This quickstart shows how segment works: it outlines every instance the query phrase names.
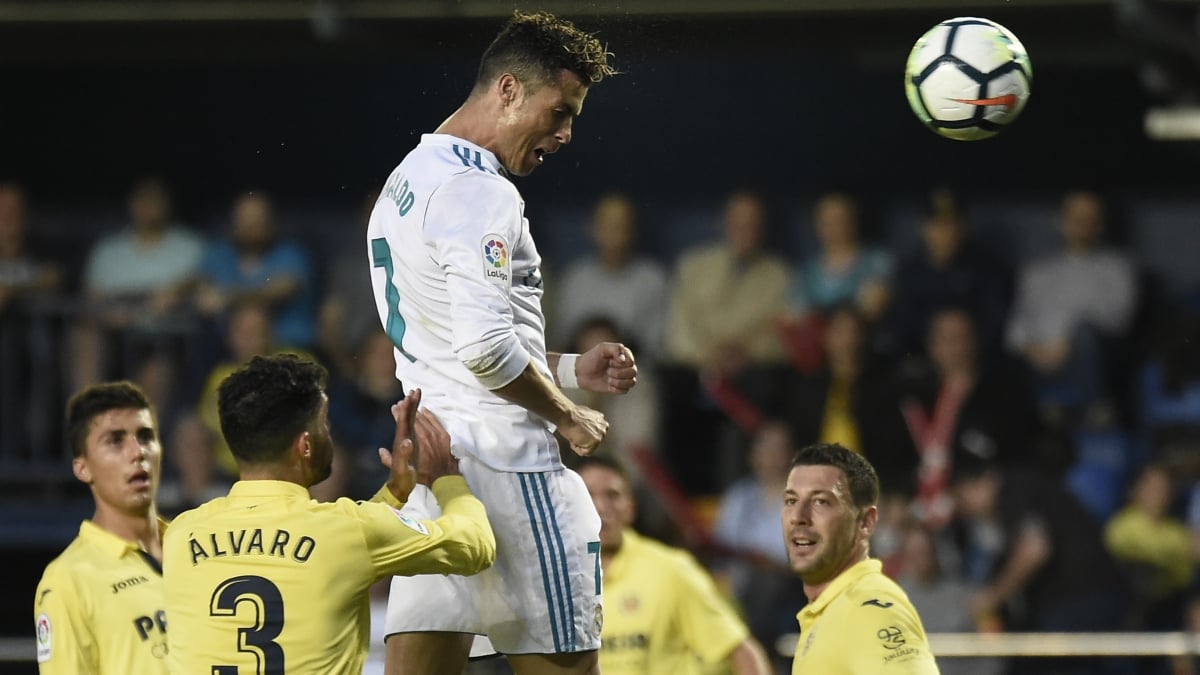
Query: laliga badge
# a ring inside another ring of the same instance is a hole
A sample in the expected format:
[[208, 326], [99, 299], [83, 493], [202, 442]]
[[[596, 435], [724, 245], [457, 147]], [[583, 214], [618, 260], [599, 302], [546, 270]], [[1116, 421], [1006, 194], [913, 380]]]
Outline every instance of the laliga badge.
[[398, 510], [393, 508], [392, 510], [401, 523], [420, 534], [428, 536], [429, 532], [425, 525]]
[[43, 613], [38, 615], [35, 622], [36, 630], [36, 657], [38, 663], [43, 663], [49, 660], [52, 655], [52, 628], [49, 616]]
[[505, 238], [495, 234], [489, 234], [484, 236], [481, 243], [482, 251], [483, 272], [486, 280], [508, 288], [511, 282], [511, 263], [510, 248]]

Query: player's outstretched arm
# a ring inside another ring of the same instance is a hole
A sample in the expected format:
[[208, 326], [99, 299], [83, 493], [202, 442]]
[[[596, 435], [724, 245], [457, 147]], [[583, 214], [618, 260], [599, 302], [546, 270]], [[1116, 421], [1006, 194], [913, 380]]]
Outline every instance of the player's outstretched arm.
[[416, 389], [392, 408], [397, 425], [392, 452], [380, 448], [380, 461], [392, 471], [388, 482], [373, 501], [404, 503], [417, 482], [430, 487], [442, 509], [442, 515], [434, 520], [417, 521], [399, 512], [395, 512], [408, 529], [395, 529], [391, 514], [385, 516], [387, 539], [380, 562], [381, 568], [389, 574], [474, 574], [490, 566], [495, 560], [495, 539], [484, 506], [473, 495], [459, 471], [457, 459], [452, 454], [450, 436], [433, 413], [419, 409], [421, 391]]
[[601, 412], [582, 406], [578, 406], [565, 396], [562, 391], [540, 373], [531, 362], [515, 379], [493, 392], [549, 420], [568, 441], [576, 453], [583, 455], [590, 454], [600, 443], [608, 431], [608, 423]]
[[632, 351], [623, 344], [606, 342], [597, 345], [582, 355], [548, 353], [548, 361], [551, 371], [555, 374], [556, 384], [561, 388], [576, 388], [599, 393], [622, 394], [627, 393], [637, 382], [637, 368]]

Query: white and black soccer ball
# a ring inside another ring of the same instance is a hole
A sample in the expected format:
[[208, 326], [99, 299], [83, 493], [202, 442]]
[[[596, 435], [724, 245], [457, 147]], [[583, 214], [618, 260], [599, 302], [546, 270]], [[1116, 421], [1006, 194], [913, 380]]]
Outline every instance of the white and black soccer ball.
[[905, 75], [906, 94], [912, 110], [925, 125], [939, 135], [956, 140], [979, 140], [994, 136], [1016, 119], [1024, 108], [1030, 96], [1032, 74], [1030, 60], [1024, 47], [1014, 34], [996, 22], [984, 18], [961, 17], [942, 21], [916, 40], [908, 58]]

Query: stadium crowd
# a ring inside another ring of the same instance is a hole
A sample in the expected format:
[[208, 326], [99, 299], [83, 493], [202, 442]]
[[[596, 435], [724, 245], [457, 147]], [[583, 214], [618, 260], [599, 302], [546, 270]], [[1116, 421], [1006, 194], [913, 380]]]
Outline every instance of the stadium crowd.
[[[796, 612], [806, 603], [800, 581], [790, 572], [779, 527], [780, 496], [794, 450], [816, 442], [838, 442], [867, 457], [881, 475], [884, 509], [870, 550], [911, 597], [930, 631], [1023, 631], [1200, 630], [1200, 294], [1166, 292], [1108, 226], [1116, 221], [1103, 194], [1080, 190], [1062, 194], [1056, 250], [1032, 259], [1014, 259], [975, 238], [967, 211], [947, 191], [934, 191], [921, 217], [917, 247], [903, 251], [876, 242], [856, 194], [830, 193], [813, 200], [804, 238], [815, 243], [806, 256], [786, 257], [769, 246], [776, 225], [769, 196], [737, 190], [711, 215], [723, 236], [681, 250], [672, 262], [643, 252], [638, 204], [625, 193], [598, 194], [587, 228], [592, 253], [563, 265], [546, 259], [545, 303], [550, 349], [579, 353], [603, 341], [624, 341], [639, 356], [639, 385], [629, 396], [602, 399], [579, 391], [580, 403], [603, 410], [613, 428], [599, 452], [622, 465], [637, 484], [639, 533], [688, 548], [713, 573], [757, 640], [769, 648], [796, 630]], [[224, 232], [187, 226], [172, 209], [171, 185], [154, 178], [137, 181], [128, 194], [125, 227], [98, 234], [80, 264], [56, 256], [57, 246], [30, 236], [39, 211], [16, 184], [0, 184], [0, 447], [54, 455], [62, 395], [87, 384], [126, 377], [138, 383], [159, 408], [167, 478], [159, 502], [174, 513], [224, 493], [238, 474], [218, 423], [216, 389], [223, 378], [255, 355], [299, 351], [331, 371], [329, 420], [337, 451], [332, 478], [313, 489], [317, 498], [369, 498], [387, 476], [376, 449], [392, 445], [392, 405], [402, 394], [390, 341], [378, 326], [363, 235], [373, 196], [336, 237], [345, 244], [333, 251], [290, 230], [267, 193], [246, 191], [231, 202]], [[1200, 674], [1195, 665], [1158, 659], [1137, 665], [1142, 673]], [[1002, 663], [942, 663], [942, 672], [1000, 672]], [[37, 371], [48, 362], [61, 372]]]

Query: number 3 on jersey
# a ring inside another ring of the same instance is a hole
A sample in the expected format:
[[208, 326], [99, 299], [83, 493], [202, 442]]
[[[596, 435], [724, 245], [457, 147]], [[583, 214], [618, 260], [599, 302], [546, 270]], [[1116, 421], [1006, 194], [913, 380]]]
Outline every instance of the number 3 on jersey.
[[[255, 675], [284, 675], [286, 671], [285, 653], [275, 640], [281, 634], [285, 621], [285, 612], [282, 596], [277, 586], [269, 580], [259, 576], [246, 575], [228, 579], [215, 590], [211, 598], [210, 615], [216, 617], [237, 617], [240, 605], [245, 604], [255, 621], [252, 626], [238, 628], [237, 651], [253, 655], [256, 662]], [[235, 665], [212, 665], [211, 672], [215, 675], [239, 675], [239, 668]]]
[[372, 263], [374, 268], [383, 268], [386, 275], [386, 285], [385, 298], [387, 305], [387, 313], [385, 331], [400, 353], [412, 363], [417, 359], [405, 351], [403, 345], [403, 340], [406, 330], [406, 323], [399, 311], [400, 295], [392, 280], [393, 274], [393, 263], [389, 244], [385, 238], [376, 238], [371, 240]]

